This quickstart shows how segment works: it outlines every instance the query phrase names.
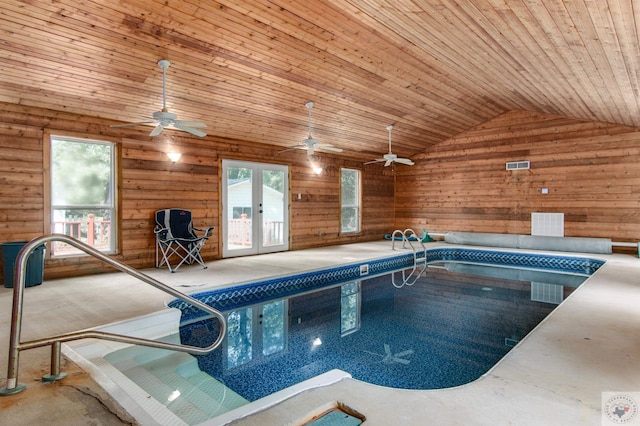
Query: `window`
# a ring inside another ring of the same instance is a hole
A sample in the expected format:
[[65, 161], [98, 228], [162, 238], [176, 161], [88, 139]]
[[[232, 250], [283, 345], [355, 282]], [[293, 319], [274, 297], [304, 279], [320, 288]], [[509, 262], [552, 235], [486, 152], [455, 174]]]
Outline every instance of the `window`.
[[361, 303], [361, 285], [360, 281], [352, 281], [341, 286], [341, 336], [347, 335], [359, 330], [361, 323], [360, 309]]
[[236, 367], [249, 362], [253, 359], [253, 308], [249, 307], [241, 310], [231, 312], [227, 318], [227, 368]]
[[262, 324], [262, 344], [263, 346], [262, 351], [263, 355], [271, 355], [285, 350], [285, 317], [285, 300], [279, 300], [274, 302], [268, 303], [263, 305]]
[[226, 368], [231, 369], [254, 362], [259, 362], [266, 357], [282, 353], [286, 350], [288, 328], [286, 320], [288, 316], [288, 301], [284, 299], [274, 301], [256, 305], [230, 312], [227, 316], [227, 333], [225, 341], [226, 349]]
[[[116, 219], [115, 210], [115, 143], [51, 136], [51, 232], [71, 236], [99, 250], [109, 253], [115, 252]], [[57, 242], [53, 244], [52, 255], [80, 254], [80, 251], [64, 243]]]
[[358, 232], [360, 228], [360, 171], [352, 169], [341, 169], [341, 232], [345, 233], [352, 232]]

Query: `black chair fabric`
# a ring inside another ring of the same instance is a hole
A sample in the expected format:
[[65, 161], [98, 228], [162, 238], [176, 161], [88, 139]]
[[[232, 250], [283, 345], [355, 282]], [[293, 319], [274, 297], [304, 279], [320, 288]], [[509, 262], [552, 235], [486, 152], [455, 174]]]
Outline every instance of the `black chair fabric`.
[[[175, 272], [181, 265], [197, 263], [206, 268], [206, 266], [201, 256], [200, 252], [205, 243], [211, 235], [214, 227], [210, 226], [205, 229], [194, 228], [192, 222], [192, 215], [190, 210], [173, 208], [156, 211], [155, 216], [156, 254], [156, 268], [166, 265], [171, 272]], [[201, 232], [199, 236], [197, 232]]]

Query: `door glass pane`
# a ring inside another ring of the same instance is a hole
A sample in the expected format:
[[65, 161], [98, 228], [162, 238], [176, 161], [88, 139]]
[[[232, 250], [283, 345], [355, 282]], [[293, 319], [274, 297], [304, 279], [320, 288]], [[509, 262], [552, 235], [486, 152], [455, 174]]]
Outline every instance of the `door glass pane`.
[[268, 246], [281, 245], [284, 243], [284, 227], [285, 223], [284, 200], [285, 193], [284, 189], [285, 173], [280, 170], [263, 170], [262, 211], [262, 224], [263, 246], [268, 247]]
[[222, 249], [223, 257], [241, 256], [287, 250], [289, 238], [288, 222], [289, 218], [289, 202], [288, 167], [283, 165], [227, 160], [222, 161], [223, 175], [222, 202], [223, 206]]
[[227, 167], [227, 246], [228, 250], [234, 250], [245, 249], [253, 247], [252, 223], [253, 215], [252, 209], [253, 201], [253, 170], [250, 168], [234, 167]]
[[263, 355], [270, 355], [284, 350], [285, 344], [285, 300], [280, 300], [274, 302], [263, 304]]
[[232, 368], [249, 362], [253, 359], [252, 346], [252, 307], [232, 312], [228, 315], [227, 322], [227, 367]]

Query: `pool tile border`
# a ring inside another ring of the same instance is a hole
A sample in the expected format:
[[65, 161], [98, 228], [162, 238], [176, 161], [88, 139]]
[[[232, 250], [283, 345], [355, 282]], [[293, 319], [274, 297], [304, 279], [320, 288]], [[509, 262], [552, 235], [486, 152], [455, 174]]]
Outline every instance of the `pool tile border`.
[[[414, 253], [406, 253], [381, 259], [368, 260], [346, 265], [275, 278], [198, 293], [191, 296], [222, 311], [249, 305], [268, 299], [280, 298], [345, 282], [379, 275], [403, 268], [413, 267], [414, 261]], [[601, 260], [591, 258], [530, 253], [458, 248], [437, 248], [426, 250], [426, 262], [453, 261], [507, 267], [514, 267], [583, 275], [590, 275], [597, 271], [605, 262]], [[168, 303], [168, 306], [182, 310], [182, 323], [203, 316], [202, 311], [181, 300], [175, 299]], [[424, 260], [425, 252], [417, 253], [418, 260]], [[360, 268], [367, 265], [368, 273], [362, 274]]]

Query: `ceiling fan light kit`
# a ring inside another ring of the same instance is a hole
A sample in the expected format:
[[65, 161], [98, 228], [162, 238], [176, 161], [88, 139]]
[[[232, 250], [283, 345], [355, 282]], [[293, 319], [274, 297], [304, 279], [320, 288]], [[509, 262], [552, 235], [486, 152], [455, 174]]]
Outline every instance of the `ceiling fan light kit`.
[[180, 159], [182, 154], [177, 152], [168, 152], [167, 155], [172, 162], [175, 163]]
[[149, 136], [153, 137], [157, 136], [166, 128], [172, 128], [186, 132], [201, 138], [206, 136], [206, 133], [198, 128], [205, 128], [207, 124], [197, 121], [190, 121], [178, 120], [176, 114], [169, 112], [166, 106], [166, 71], [170, 65], [170, 61], [165, 59], [160, 59], [158, 64], [162, 70], [162, 109], [152, 113], [153, 121], [149, 121], [116, 125], [110, 126], [115, 128], [122, 127], [129, 127], [144, 124], [156, 124]]
[[320, 175], [322, 173], [323, 169], [322, 165], [317, 156], [315, 155], [309, 155], [308, 157], [310, 165], [313, 171], [316, 175]]

